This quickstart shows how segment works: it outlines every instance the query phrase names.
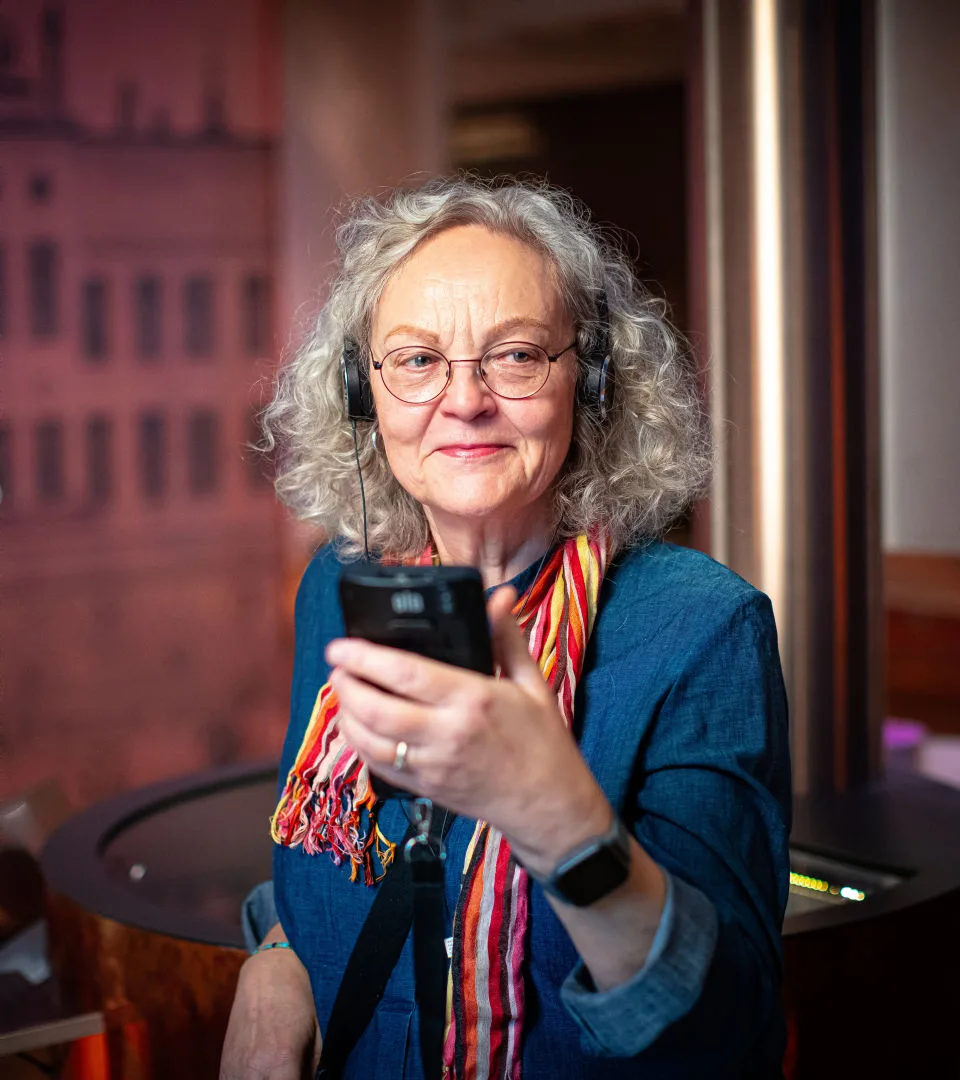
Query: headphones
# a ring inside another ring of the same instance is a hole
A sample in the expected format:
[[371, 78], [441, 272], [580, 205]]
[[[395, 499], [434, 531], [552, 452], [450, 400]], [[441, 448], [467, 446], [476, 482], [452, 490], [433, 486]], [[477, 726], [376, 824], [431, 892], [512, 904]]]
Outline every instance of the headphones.
[[375, 413], [368, 369], [361, 361], [359, 344], [351, 339], [344, 339], [341, 361], [341, 369], [346, 415], [352, 421], [375, 421]]
[[614, 378], [611, 366], [610, 325], [606, 294], [602, 292], [597, 301], [597, 331], [589, 352], [584, 357], [584, 368], [578, 381], [577, 403], [580, 408], [601, 422], [605, 421], [612, 407], [614, 398]]
[[[598, 331], [589, 353], [583, 359], [584, 367], [578, 380], [577, 397], [578, 407], [591, 414], [601, 422], [605, 421], [612, 407], [614, 392], [614, 378], [611, 366], [610, 329], [606, 295], [601, 295], [597, 304]], [[341, 358], [341, 370], [347, 418], [352, 421], [372, 421], [376, 419], [368, 369], [361, 361], [361, 347], [355, 340], [345, 338]]]

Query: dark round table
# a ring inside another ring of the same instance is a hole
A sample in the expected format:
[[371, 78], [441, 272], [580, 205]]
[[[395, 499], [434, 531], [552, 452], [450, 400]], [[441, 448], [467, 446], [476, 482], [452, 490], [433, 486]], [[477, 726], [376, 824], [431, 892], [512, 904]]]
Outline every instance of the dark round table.
[[[81, 1007], [106, 1009], [118, 1055], [131, 1024], [147, 1030], [153, 1076], [213, 1077], [239, 967], [244, 958], [240, 903], [253, 886], [270, 877], [269, 819], [276, 797], [276, 764], [268, 762], [218, 769], [132, 792], [95, 806], [71, 819], [50, 839], [41, 860], [48, 884], [52, 960], [67, 994]], [[956, 976], [960, 960], [960, 791], [904, 774], [859, 792], [797, 799], [792, 840], [791, 896], [784, 925], [784, 996], [792, 1036], [786, 1067], [791, 1076], [947, 1077], [960, 1075], [960, 1055], [951, 1025], [960, 1008]]]

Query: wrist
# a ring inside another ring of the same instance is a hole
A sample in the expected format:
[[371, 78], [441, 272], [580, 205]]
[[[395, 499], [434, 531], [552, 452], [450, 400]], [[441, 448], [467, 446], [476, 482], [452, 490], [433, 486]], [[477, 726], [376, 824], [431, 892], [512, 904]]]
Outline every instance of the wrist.
[[630, 876], [632, 857], [632, 839], [618, 815], [613, 815], [611, 823], [605, 833], [590, 838], [571, 850], [548, 875], [541, 876], [533, 875], [545, 892], [554, 899], [580, 908], [590, 906], [608, 897], [626, 883]]
[[289, 950], [292, 948], [288, 940], [279, 939], [277, 940], [264, 940], [254, 951], [253, 955], [278, 949]]
[[276, 947], [268, 949], [257, 949], [248, 956], [246, 963], [257, 962], [254, 966], [262, 966], [267, 967], [273, 965], [283, 966], [290, 964], [302, 966], [299, 959], [293, 949], [289, 947]]
[[552, 800], [543, 798], [536, 799], [538, 814], [529, 816], [523, 830], [507, 836], [515, 857], [535, 879], [544, 879], [550, 876], [559, 864], [575, 850], [588, 841], [609, 832], [614, 816], [613, 808], [588, 772], [590, 783], [577, 793], [570, 787], [565, 788], [564, 797]]
[[[306, 971], [295, 951], [289, 944], [285, 946], [264, 941], [258, 948], [247, 957], [241, 969], [241, 975], [248, 972], [248, 977], [257, 981], [270, 978], [272, 973], [277, 972], [285, 980], [295, 977], [308, 978]], [[264, 948], [267, 944], [273, 947]]]
[[306, 1010], [313, 1009], [312, 989], [308, 973], [293, 949], [276, 949], [250, 955], [241, 967], [238, 982], [238, 994], [242, 992], [245, 999], [265, 1002], [270, 1009], [277, 1005]]

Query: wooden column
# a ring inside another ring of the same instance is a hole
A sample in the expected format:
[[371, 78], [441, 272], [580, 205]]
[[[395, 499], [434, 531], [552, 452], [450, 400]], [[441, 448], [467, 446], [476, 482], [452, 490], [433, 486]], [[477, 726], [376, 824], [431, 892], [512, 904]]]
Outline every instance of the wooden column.
[[692, 9], [699, 28], [700, 74], [691, 84], [701, 95], [704, 232], [701, 289], [711, 407], [718, 444], [718, 479], [711, 504], [710, 535], [713, 554], [772, 595], [791, 704], [795, 782], [799, 791], [844, 790], [866, 783], [880, 771], [881, 662], [878, 423], [875, 296], [873, 18], [872, 0], [703, 0]]

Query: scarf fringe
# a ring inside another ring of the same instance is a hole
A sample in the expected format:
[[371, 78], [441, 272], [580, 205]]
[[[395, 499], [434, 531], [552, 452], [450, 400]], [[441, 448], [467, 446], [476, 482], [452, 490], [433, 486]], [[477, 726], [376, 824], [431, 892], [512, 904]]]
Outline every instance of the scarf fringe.
[[338, 703], [328, 683], [320, 691], [295, 765], [290, 774], [271, 822], [271, 836], [276, 843], [291, 847], [301, 846], [307, 854], [314, 855], [328, 852], [337, 866], [347, 859], [351, 866], [351, 882], [361, 876], [367, 886], [379, 881], [392, 863], [396, 846], [386, 838], [376, 823], [376, 794], [371, 784], [369, 771], [356, 753], [349, 748], [336, 726]]

